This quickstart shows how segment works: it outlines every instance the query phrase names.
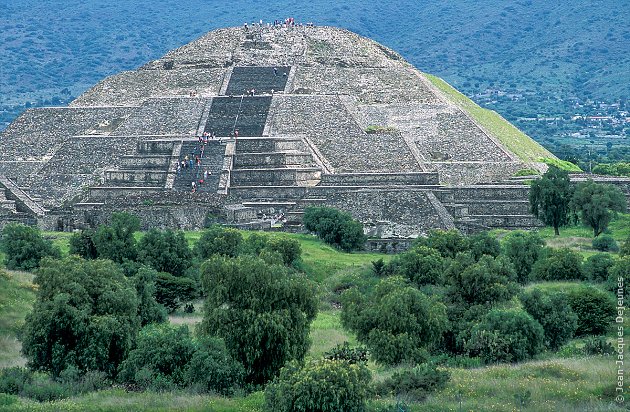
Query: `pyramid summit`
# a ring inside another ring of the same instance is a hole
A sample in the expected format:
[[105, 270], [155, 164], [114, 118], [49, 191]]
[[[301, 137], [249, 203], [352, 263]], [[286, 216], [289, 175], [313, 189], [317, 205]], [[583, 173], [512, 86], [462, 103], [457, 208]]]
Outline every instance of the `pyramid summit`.
[[266, 227], [281, 224], [287, 229], [299, 228], [303, 211], [308, 206], [324, 205], [344, 209], [363, 222], [370, 235], [385, 237], [414, 237], [432, 228], [459, 228], [468, 232], [492, 227], [525, 228], [540, 225], [528, 212], [527, 187], [511, 177], [519, 171], [546, 168], [542, 161], [557, 158], [495, 114], [480, 116], [470, 109], [484, 111], [439, 79], [419, 72], [393, 50], [349, 31], [331, 27], [278, 25], [218, 29], [139, 68], [106, 78], [64, 108], [28, 109], [0, 135], [0, 195], [0, 220], [29, 220], [51, 230], [66, 230], [104, 223], [113, 211], [127, 210], [140, 216], [145, 227], [201, 227], [211, 219], [246, 227]]

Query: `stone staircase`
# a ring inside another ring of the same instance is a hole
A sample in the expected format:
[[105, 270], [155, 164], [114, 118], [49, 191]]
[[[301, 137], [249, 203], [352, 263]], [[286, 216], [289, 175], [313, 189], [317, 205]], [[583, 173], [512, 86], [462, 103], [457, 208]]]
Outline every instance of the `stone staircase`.
[[32, 225], [37, 223], [37, 218], [45, 216], [46, 211], [38, 202], [21, 189], [11, 180], [4, 175], [0, 175], [0, 219], [3, 224], [14, 222]]
[[256, 94], [269, 94], [273, 92], [284, 92], [291, 67], [279, 66], [275, 67], [234, 67], [225, 94], [230, 95], [239, 95], [248, 94], [249, 90], [254, 89]]
[[213, 98], [204, 131], [220, 137], [232, 136], [238, 129], [238, 136], [262, 136], [271, 103], [271, 96], [223, 96]]
[[109, 169], [105, 171], [104, 187], [149, 187], [153, 188], [158, 187], [165, 187], [171, 164], [174, 150], [182, 143], [175, 140], [150, 140], [137, 143], [136, 153], [122, 156], [120, 168], [114, 169]]
[[[196, 140], [189, 140], [182, 143], [181, 150], [178, 160], [180, 162], [187, 157], [194, 160], [198, 156], [201, 162], [198, 166], [193, 161], [193, 166], [181, 169], [176, 175], [174, 180], [172, 189], [176, 191], [192, 191], [192, 181], [197, 183], [197, 192], [217, 192], [224, 158], [225, 145], [216, 141], [211, 141], [203, 146], [203, 153], [201, 149], [202, 145]], [[209, 172], [207, 178], [202, 182], [204, 175], [204, 170]]]

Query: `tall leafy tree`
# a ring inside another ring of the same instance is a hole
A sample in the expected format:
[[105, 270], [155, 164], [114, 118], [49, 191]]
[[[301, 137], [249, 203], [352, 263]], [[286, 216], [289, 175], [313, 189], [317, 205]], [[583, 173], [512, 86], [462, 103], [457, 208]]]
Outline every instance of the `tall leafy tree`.
[[138, 261], [148, 265], [160, 272], [166, 272], [176, 276], [182, 276], [185, 272], [192, 264], [192, 252], [184, 235], [180, 230], [175, 232], [171, 230], [161, 231], [157, 229], [152, 229], [141, 238], [138, 247]]
[[609, 222], [616, 216], [617, 212], [622, 212], [626, 210], [627, 204], [626, 198], [622, 191], [614, 185], [606, 184], [599, 184], [590, 180], [580, 183], [577, 187], [572, 202], [575, 209], [579, 214], [580, 219], [583, 224], [590, 226], [593, 230], [594, 238], [607, 229]]
[[309, 335], [310, 325], [317, 312], [317, 303], [314, 285], [302, 275], [293, 272], [284, 265], [270, 265], [261, 259], [249, 256], [232, 259], [220, 256], [213, 256], [202, 265], [202, 280], [204, 289], [208, 296], [204, 306], [204, 318], [200, 328], [205, 333], [223, 338], [232, 356], [244, 365], [246, 373], [246, 382], [253, 384], [263, 384], [278, 374], [287, 361], [303, 359], [310, 345]]
[[32, 312], [27, 315], [22, 335], [22, 351], [33, 369], [51, 372], [55, 377], [70, 366], [81, 371], [93, 370], [106, 372], [110, 376], [114, 375], [118, 366], [125, 358], [133, 343], [140, 326], [140, 318], [138, 314], [138, 300], [133, 280], [125, 277], [117, 264], [104, 260], [84, 260], [77, 256], [71, 256], [61, 260], [44, 259], [34, 282], [38, 285], [37, 299]]
[[569, 220], [570, 203], [573, 195], [573, 191], [568, 172], [551, 165], [548, 170], [540, 179], [533, 182], [530, 191], [529, 197], [531, 212], [546, 224], [553, 226], [555, 235], [559, 235], [559, 227], [567, 224]]

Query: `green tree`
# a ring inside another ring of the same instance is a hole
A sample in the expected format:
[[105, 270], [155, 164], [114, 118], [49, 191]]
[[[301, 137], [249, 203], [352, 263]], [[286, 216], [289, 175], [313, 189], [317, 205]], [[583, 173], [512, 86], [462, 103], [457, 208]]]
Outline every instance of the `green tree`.
[[570, 203], [573, 195], [573, 191], [568, 172], [560, 169], [554, 166], [550, 166], [547, 172], [543, 175], [541, 179], [536, 180], [532, 183], [529, 195], [529, 200], [532, 214], [541, 219], [544, 223], [553, 227], [555, 235], [559, 235], [559, 227], [567, 224], [569, 220]]
[[484, 255], [495, 257], [499, 256], [501, 253], [501, 246], [499, 242], [495, 236], [491, 235], [487, 232], [481, 232], [468, 237], [469, 247], [470, 251], [475, 260], [479, 261], [478, 260]]
[[607, 283], [608, 290], [610, 290], [619, 299], [620, 296], [627, 300], [630, 299], [630, 256], [623, 256], [615, 262], [615, 264], [610, 268]]
[[444, 271], [445, 261], [437, 250], [423, 246], [417, 246], [394, 257], [384, 270], [386, 273], [390, 273], [407, 278], [413, 282], [418, 286], [423, 286], [429, 284], [440, 284], [443, 271]]
[[5, 254], [5, 259], [4, 263], [7, 269], [14, 270], [32, 270], [38, 267], [42, 258], [47, 257], [59, 258], [61, 255], [60, 250], [52, 244], [52, 242], [43, 238], [38, 228], [19, 224], [8, 224], [3, 228], [1, 242], [2, 250]]
[[312, 362], [301, 368], [297, 362], [291, 362], [281, 370], [280, 376], [267, 386], [265, 390], [266, 410], [273, 412], [291, 412], [298, 411], [321, 412], [343, 412], [350, 411], [361, 412], [366, 410], [366, 402], [370, 394], [371, 373], [365, 364], [361, 363], [352, 364], [344, 361], [334, 360], [320, 360]]
[[184, 303], [190, 301], [198, 296], [198, 287], [195, 281], [187, 277], [175, 276], [165, 272], [160, 272], [155, 275], [156, 292], [155, 294], [157, 302], [165, 307], [169, 312], [173, 312]]
[[589, 179], [589, 181], [578, 184], [572, 201], [573, 207], [578, 213], [583, 224], [590, 226], [593, 230], [594, 237], [596, 237], [606, 230], [610, 222], [618, 213], [626, 210], [627, 202], [625, 196], [621, 190], [614, 185], [606, 184], [598, 184]]
[[301, 257], [302, 250], [299, 241], [295, 239], [283, 238], [274, 238], [268, 241], [264, 249], [266, 249], [270, 251], [279, 253], [282, 258], [284, 265], [291, 266], [297, 262]]
[[138, 261], [154, 268], [159, 272], [166, 272], [176, 276], [183, 276], [186, 271], [192, 264], [192, 253], [183, 232], [179, 231], [175, 232], [171, 230], [162, 231], [155, 229], [150, 229], [141, 239], [138, 245]]
[[542, 351], [543, 347], [544, 332], [542, 326], [525, 311], [517, 309], [492, 309], [481, 322], [473, 327], [470, 338], [465, 345], [470, 356], [480, 356], [486, 363], [503, 362], [518, 362], [532, 357]]
[[220, 255], [232, 257], [238, 256], [243, 239], [241, 234], [237, 229], [223, 227], [219, 225], [214, 225], [203, 232], [199, 240], [195, 245], [195, 251], [196, 255], [203, 260], [207, 259], [214, 255]]
[[558, 249], [548, 249], [544, 255], [534, 265], [531, 272], [531, 276], [532, 280], [543, 281], [572, 280], [584, 280], [584, 274], [582, 268], [582, 255], [578, 252], [568, 248], [560, 248]]
[[110, 376], [114, 375], [118, 366], [126, 356], [133, 343], [140, 324], [138, 313], [138, 300], [132, 280], [126, 278], [114, 262], [102, 260], [87, 261], [74, 255], [61, 260], [44, 259], [34, 281], [39, 287], [33, 311], [27, 315], [21, 336], [23, 353], [32, 369], [51, 372], [55, 377], [71, 366], [81, 371], [96, 370], [105, 372]]
[[356, 333], [359, 341], [367, 346], [376, 362], [389, 365], [394, 365], [404, 361], [417, 362], [425, 360], [428, 351], [435, 347], [447, 327], [446, 307], [434, 298], [429, 297], [415, 288], [407, 285], [401, 277], [390, 277], [380, 281], [373, 294], [362, 294], [355, 288], [350, 289], [342, 295], [343, 310], [341, 316], [342, 326]]
[[491, 306], [508, 301], [516, 294], [519, 288], [515, 282], [516, 274], [510, 261], [503, 257], [492, 258], [491, 256], [484, 255], [478, 262], [470, 261], [466, 262], [466, 255], [462, 254], [445, 272], [445, 279], [447, 287], [447, 295], [449, 301], [467, 308], [473, 305]]
[[111, 222], [109, 226], [103, 225], [99, 226], [94, 235], [93, 240], [99, 258], [111, 260], [118, 263], [122, 263], [127, 260], [135, 261], [137, 257], [137, 252], [136, 241], [133, 234], [140, 229], [140, 222], [137, 217], [127, 213], [122, 212], [120, 213], [112, 213]]
[[305, 211], [303, 221], [305, 228], [314, 233], [325, 242], [348, 252], [361, 249], [364, 245], [366, 238], [363, 232], [363, 227], [361, 223], [353, 219], [350, 214], [328, 207], [308, 207]]
[[163, 323], [167, 318], [166, 308], [156, 301], [156, 286], [157, 272], [153, 269], [146, 267], [141, 267], [133, 277], [139, 302], [138, 309], [138, 314], [142, 326], [152, 323]]
[[93, 239], [95, 234], [94, 230], [88, 229], [76, 232], [70, 237], [69, 244], [69, 254], [74, 254], [79, 256], [85, 259], [96, 259], [98, 255], [95, 244]]
[[597, 253], [597, 254], [590, 256], [583, 265], [583, 271], [585, 276], [589, 281], [596, 282], [603, 282], [607, 281], [610, 269], [615, 263], [615, 261], [611, 255], [607, 253]]
[[204, 291], [208, 295], [204, 307], [204, 317], [200, 329], [206, 334], [219, 336], [224, 339], [231, 354], [244, 365], [246, 372], [246, 382], [254, 384], [263, 384], [276, 375], [286, 362], [293, 359], [302, 361], [310, 345], [309, 335], [310, 325], [317, 312], [317, 303], [314, 285], [302, 275], [295, 273], [285, 266], [267, 264], [263, 260], [249, 256], [232, 259], [219, 256], [214, 256], [205, 262], [201, 267]]
[[546, 346], [552, 350], [556, 350], [574, 336], [577, 326], [577, 316], [572, 310], [564, 293], [543, 294], [539, 289], [534, 289], [533, 291], [524, 293], [519, 296], [524, 308], [534, 319], [540, 323], [544, 331], [544, 341]]
[[426, 238], [420, 237], [415, 240], [414, 245], [425, 246], [436, 250], [445, 258], [454, 258], [459, 253], [469, 250], [470, 245], [467, 238], [458, 231], [453, 229], [448, 231], [440, 230], [431, 230]]
[[534, 264], [539, 258], [543, 252], [545, 243], [539, 235], [535, 232], [513, 231], [503, 240], [503, 254], [510, 259], [516, 271], [518, 283], [524, 284], [529, 281], [531, 270]]

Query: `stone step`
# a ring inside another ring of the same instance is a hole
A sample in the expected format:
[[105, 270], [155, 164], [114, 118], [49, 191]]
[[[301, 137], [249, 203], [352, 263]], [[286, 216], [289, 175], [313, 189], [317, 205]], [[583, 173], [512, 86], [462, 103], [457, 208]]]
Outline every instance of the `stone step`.
[[135, 169], [168, 169], [171, 159], [171, 154], [146, 154], [144, 155], [125, 155], [120, 158], [121, 162], [119, 168], [124, 170]]
[[165, 184], [168, 173], [167, 171], [159, 170], [109, 170], [105, 172], [105, 184], [111, 186], [158, 186]]
[[377, 173], [352, 173], [326, 174], [322, 175], [321, 186], [343, 186], [341, 185], [357, 186], [361, 185], [366, 186], [401, 185], [401, 186], [412, 185], [439, 185], [439, 175], [435, 172], [399, 173]]
[[312, 182], [318, 182], [322, 171], [318, 168], [312, 167], [310, 168], [282, 168], [248, 169], [233, 169], [231, 173], [231, 186], [257, 185], [262, 186], [313, 186]]
[[268, 137], [246, 138], [238, 138], [236, 141], [236, 153], [250, 154], [253, 153], [269, 153], [293, 151], [298, 152], [308, 153], [309, 151], [303, 140], [304, 139], [292, 137]]
[[177, 140], [152, 140], [148, 141], [142, 141], [137, 144], [137, 152], [141, 154], [154, 155], [162, 154], [163, 155], [168, 155], [172, 154], [173, 148]]
[[485, 226], [492, 228], [505, 228], [509, 229], [520, 228], [525, 229], [542, 227], [545, 225], [533, 215], [469, 215], [470, 218], [475, 220]]
[[234, 168], [257, 168], [274, 166], [275, 167], [298, 167], [315, 166], [311, 153], [307, 153], [294, 151], [286, 151], [284, 152], [239, 153], [237, 153], [234, 158]]

